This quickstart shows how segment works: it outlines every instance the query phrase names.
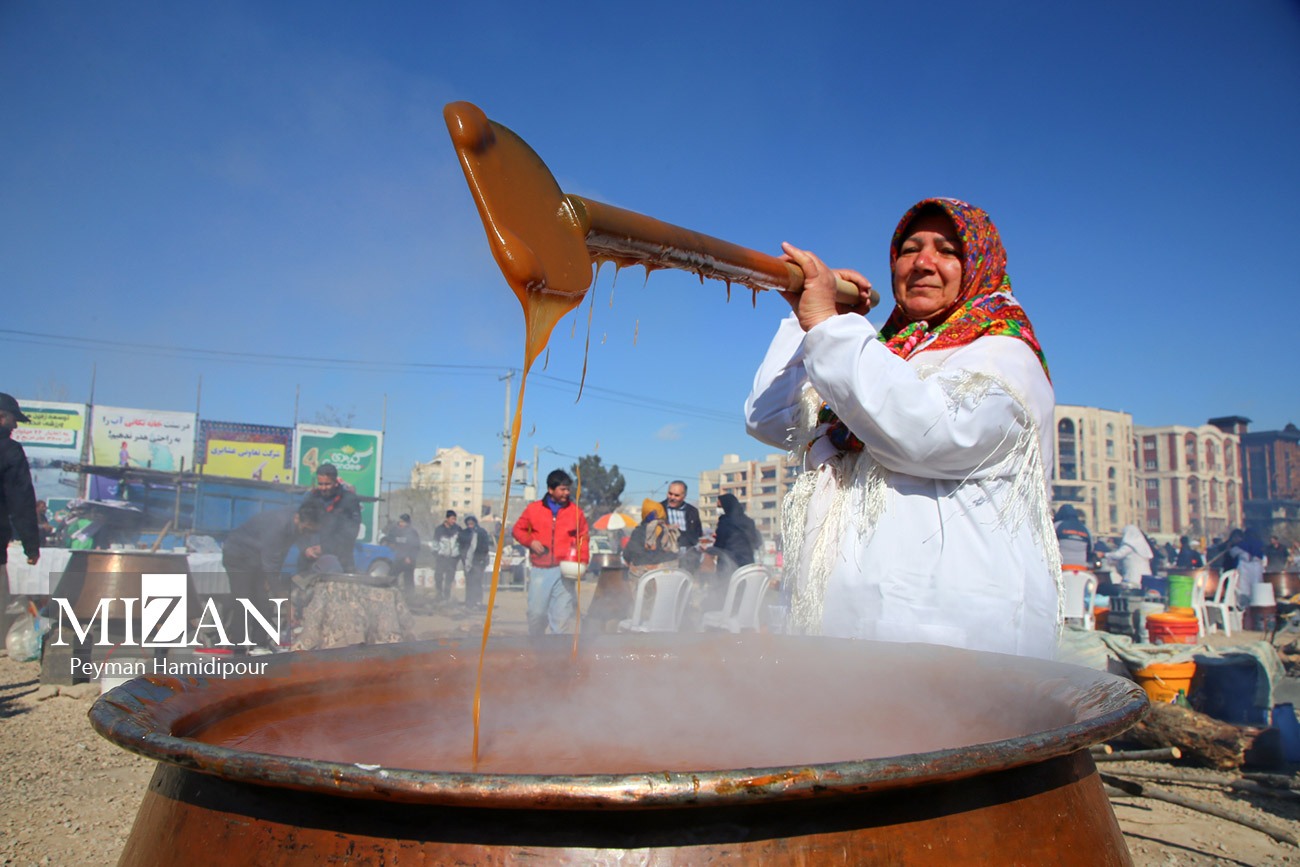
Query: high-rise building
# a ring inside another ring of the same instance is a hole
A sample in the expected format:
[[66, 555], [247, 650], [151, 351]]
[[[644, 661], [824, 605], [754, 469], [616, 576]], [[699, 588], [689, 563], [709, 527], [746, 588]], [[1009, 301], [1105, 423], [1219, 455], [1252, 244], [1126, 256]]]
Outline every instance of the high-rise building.
[[1056, 453], [1052, 489], [1052, 511], [1064, 504], [1070, 504], [1083, 513], [1085, 523], [1094, 535], [1119, 535], [1126, 524], [1133, 523], [1143, 526], [1138, 507], [1138, 480], [1133, 457], [1133, 423], [1130, 413], [1075, 405], [1059, 404], [1055, 407], [1056, 437]]
[[1249, 420], [1240, 417], [1212, 418], [1209, 423], [1236, 433], [1239, 438], [1242, 488], [1243, 526], [1253, 527], [1264, 539], [1276, 534], [1290, 540], [1300, 539], [1300, 429], [1293, 423], [1278, 431], [1247, 432]]
[[1135, 428], [1142, 503], [1138, 524], [1150, 534], [1212, 538], [1226, 537], [1231, 529], [1242, 525], [1241, 473], [1237, 435], [1211, 423], [1194, 427], [1178, 425]]
[[801, 469], [800, 465], [792, 462], [783, 454], [770, 454], [761, 460], [741, 460], [738, 454], [725, 454], [718, 469], [702, 471], [699, 481], [697, 505], [706, 533], [715, 527], [719, 516], [718, 497], [726, 493], [735, 494], [766, 540], [776, 540], [780, 534], [780, 517], [783, 498], [793, 485]]
[[416, 463], [411, 471], [410, 484], [412, 489], [430, 490], [432, 494], [432, 510], [435, 514], [452, 508], [460, 515], [472, 514], [477, 516], [482, 514], [484, 479], [484, 456], [470, 453], [461, 447], [455, 446], [450, 448], [438, 448], [432, 460], [426, 463]]

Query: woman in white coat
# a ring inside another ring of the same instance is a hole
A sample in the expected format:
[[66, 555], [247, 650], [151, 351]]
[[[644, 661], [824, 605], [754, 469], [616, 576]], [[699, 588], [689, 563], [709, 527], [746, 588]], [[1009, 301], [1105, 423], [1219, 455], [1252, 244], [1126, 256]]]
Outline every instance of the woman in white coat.
[[1151, 564], [1154, 554], [1146, 538], [1137, 526], [1130, 524], [1123, 528], [1120, 542], [1116, 549], [1105, 554], [1104, 558], [1107, 563], [1114, 565], [1120, 575], [1123, 586], [1128, 589], [1140, 589], [1143, 577], [1152, 574]]
[[[1045, 468], [1052, 464], [1054, 397], [1043, 356], [1027, 317], [1012, 295], [1000, 236], [985, 211], [954, 199], [927, 199], [912, 207], [900, 221], [889, 250], [895, 309], [879, 332], [864, 316], [869, 282], [855, 270], [831, 270], [813, 253], [784, 244], [785, 256], [806, 274], [803, 292], [784, 295], [794, 313], [782, 322], [758, 371], [746, 407], [747, 428], [758, 440], [789, 448], [806, 468], [784, 504], [782, 529], [787, 579], [792, 586], [791, 627], [807, 634], [932, 643], [1040, 657], [1054, 655], [1060, 623], [1059, 558], [1049, 507]], [[836, 275], [860, 288], [856, 307], [835, 303]]]

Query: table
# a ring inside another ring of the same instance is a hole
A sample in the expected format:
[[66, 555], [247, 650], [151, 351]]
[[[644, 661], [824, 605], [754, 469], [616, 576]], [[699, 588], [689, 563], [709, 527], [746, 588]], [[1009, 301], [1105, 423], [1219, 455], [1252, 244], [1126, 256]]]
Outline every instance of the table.
[[[52, 594], [73, 553], [71, 549], [59, 548], [42, 549], [40, 558], [36, 565], [28, 565], [20, 544], [11, 544], [8, 550], [8, 563], [7, 568], [10, 595], [33, 596], [48, 596]], [[188, 568], [195, 591], [204, 595], [230, 593], [229, 579], [222, 564], [220, 552], [204, 553], [188, 553], [187, 558]]]

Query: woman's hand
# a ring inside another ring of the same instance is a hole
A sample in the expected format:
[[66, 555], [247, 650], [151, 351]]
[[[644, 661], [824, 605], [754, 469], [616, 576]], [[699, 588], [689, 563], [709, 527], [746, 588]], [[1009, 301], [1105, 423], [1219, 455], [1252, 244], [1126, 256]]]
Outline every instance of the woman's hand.
[[[817, 256], [811, 252], [795, 247], [787, 242], [782, 243], [784, 254], [780, 258], [799, 267], [804, 272], [804, 284], [802, 292], [781, 292], [782, 297], [788, 302], [795, 313], [802, 328], [807, 331], [833, 316], [845, 313], [857, 313], [865, 315], [869, 308], [871, 284], [863, 275], [852, 269], [831, 269]], [[836, 277], [857, 286], [859, 293], [857, 303], [852, 305], [843, 303], [838, 299], [836, 288]]]

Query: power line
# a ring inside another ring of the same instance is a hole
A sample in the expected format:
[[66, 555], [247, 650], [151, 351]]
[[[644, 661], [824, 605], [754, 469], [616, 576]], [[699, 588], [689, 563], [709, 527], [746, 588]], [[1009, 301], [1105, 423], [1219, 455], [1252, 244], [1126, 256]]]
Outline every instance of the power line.
[[[16, 329], [0, 329], [0, 333], [17, 343], [148, 356], [181, 357], [225, 363], [269, 365], [327, 370], [359, 370], [376, 373], [417, 372], [421, 373], [469, 375], [499, 375], [501, 371], [521, 371], [517, 367], [423, 362], [379, 361], [363, 359], [266, 353], [110, 340], [101, 338], [54, 334]], [[582, 394], [590, 393], [594, 399], [708, 421], [736, 423], [739, 414], [590, 385], [583, 385]], [[539, 380], [542, 388], [564, 386], [572, 387], [576, 396], [580, 382], [533, 372], [529, 379]]]

